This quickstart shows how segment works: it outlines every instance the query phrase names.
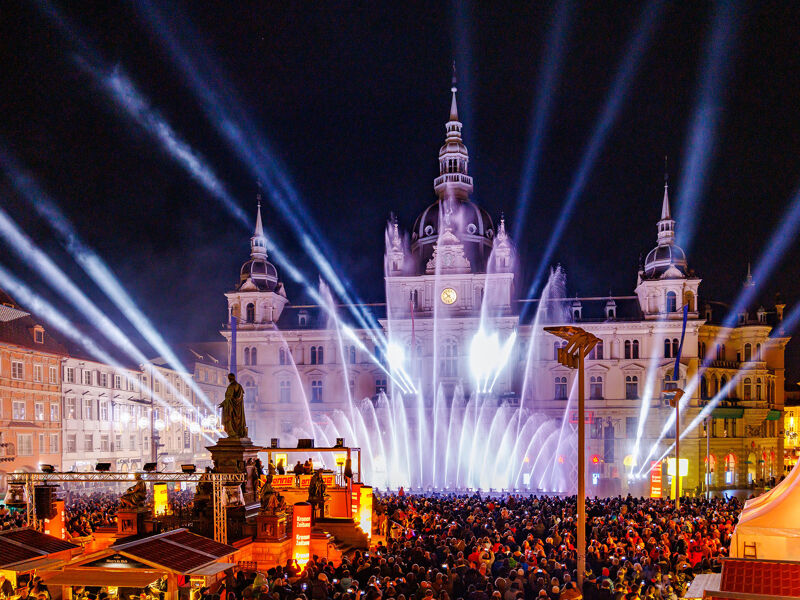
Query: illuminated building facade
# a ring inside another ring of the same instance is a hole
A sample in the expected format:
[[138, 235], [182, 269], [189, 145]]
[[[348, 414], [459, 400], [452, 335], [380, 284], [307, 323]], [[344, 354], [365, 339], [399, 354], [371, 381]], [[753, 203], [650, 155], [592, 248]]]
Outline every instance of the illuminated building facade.
[[[719, 324], [727, 317], [727, 305], [706, 301], [700, 291], [701, 279], [689, 268], [686, 254], [675, 244], [675, 227], [666, 184], [657, 227], [657, 244], [641, 264], [632, 295], [579, 298], [549, 298], [564, 313], [554, 321], [574, 323], [602, 339], [586, 363], [587, 455], [594, 478], [619, 482], [609, 489], [626, 491], [632, 453], [638, 439], [640, 461], [656, 443], [652, 459], [662, 456], [675, 433], [664, 426], [672, 412], [661, 392], [667, 378], [671, 379], [683, 324], [683, 306], [688, 304], [688, 320], [677, 385], [685, 390], [707, 356], [705, 373], [693, 391], [681, 424], [690, 423], [713, 397], [735, 378], [710, 420], [710, 486], [741, 487], [783, 473], [783, 354], [788, 338], [775, 334], [782, 318], [783, 305], [742, 313], [730, 327]], [[516, 330], [513, 354], [494, 382], [491, 392], [499, 404], [529, 406], [574, 429], [574, 414], [567, 408], [576, 373], [556, 363], [556, 339], [533, 330], [534, 310], [525, 310], [525, 303], [538, 308], [539, 301], [520, 301], [515, 295], [515, 251], [502, 218], [496, 228], [490, 215], [470, 199], [472, 188], [467, 147], [463, 143], [454, 86], [445, 142], [439, 153], [439, 176], [434, 180], [435, 202], [423, 210], [406, 239], [397, 223], [388, 226], [385, 262], [386, 303], [366, 308], [391, 345], [402, 348], [406, 379], [416, 382], [428, 406], [440, 388], [448, 398], [459, 387], [468, 396], [475, 391], [469, 345], [482, 324], [505, 340]], [[222, 330], [246, 394], [248, 420], [263, 425], [250, 431], [256, 442], [267, 443], [272, 436], [292, 440], [308, 421], [324, 423], [334, 410], [347, 411], [351, 400], [376, 399], [383, 391], [395, 402], [402, 398], [409, 408], [413, 402], [379, 364], [394, 373], [373, 332], [350, 322], [346, 331], [319, 305], [291, 305], [275, 267], [268, 260], [259, 206], [250, 259], [242, 267], [236, 287], [227, 294], [229, 317], [237, 317], [236, 346], [231, 350], [231, 327]], [[693, 491], [703, 483], [707, 442], [702, 424], [682, 442], [682, 456], [689, 459], [690, 471], [682, 486]], [[409, 414], [408, 427], [413, 430], [417, 414]], [[338, 307], [337, 316], [346, 318], [346, 307]]]
[[62, 460], [62, 444], [61, 365], [67, 353], [65, 346], [33, 317], [20, 309], [10, 298], [2, 294], [0, 309], [0, 430], [0, 443], [6, 444], [0, 450], [0, 455], [4, 460], [0, 465], [0, 488], [4, 487], [7, 474], [15, 471], [38, 472], [40, 464], [50, 464], [58, 468]]

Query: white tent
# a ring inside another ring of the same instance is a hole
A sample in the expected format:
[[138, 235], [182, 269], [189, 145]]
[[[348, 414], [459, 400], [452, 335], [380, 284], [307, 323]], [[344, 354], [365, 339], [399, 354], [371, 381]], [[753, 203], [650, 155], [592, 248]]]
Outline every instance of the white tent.
[[782, 560], [797, 560], [800, 555], [800, 469], [792, 469], [788, 476], [774, 488], [758, 497], [747, 501], [740, 516], [731, 541], [730, 557]]

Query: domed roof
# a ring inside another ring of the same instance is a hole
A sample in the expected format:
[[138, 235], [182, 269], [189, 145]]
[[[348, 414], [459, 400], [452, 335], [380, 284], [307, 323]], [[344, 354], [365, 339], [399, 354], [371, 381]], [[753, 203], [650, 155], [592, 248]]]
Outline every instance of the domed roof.
[[[462, 234], [481, 237], [491, 240], [495, 233], [492, 220], [488, 212], [471, 201], [456, 200], [455, 204], [456, 208], [455, 213], [452, 217], [453, 229], [457, 235]], [[439, 223], [440, 201], [438, 200], [426, 208], [415, 221], [412, 233], [412, 242], [438, 236], [439, 232]]]
[[458, 139], [449, 137], [440, 148], [439, 155], [440, 160], [445, 154], [454, 154], [456, 153], [468, 156], [468, 151], [465, 145], [459, 137]]
[[674, 244], [663, 244], [658, 246], [649, 252], [645, 260], [644, 269], [645, 276], [649, 278], [657, 278], [663, 276], [673, 265], [682, 275], [686, 275], [687, 267], [687, 261], [684, 251], [678, 246]]
[[249, 279], [251, 279], [259, 291], [274, 291], [278, 286], [278, 276], [276, 268], [265, 258], [255, 257], [244, 263], [240, 271], [240, 287]]

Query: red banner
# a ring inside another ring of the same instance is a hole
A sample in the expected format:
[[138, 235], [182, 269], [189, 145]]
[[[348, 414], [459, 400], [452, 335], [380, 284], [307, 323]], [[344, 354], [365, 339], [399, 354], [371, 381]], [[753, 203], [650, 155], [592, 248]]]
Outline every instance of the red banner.
[[[593, 411], [584, 411], [584, 424], [591, 424], [593, 421]], [[570, 414], [570, 424], [578, 424], [578, 410], [573, 410]]]
[[[292, 474], [293, 475], [274, 475], [272, 481], [272, 486], [275, 488], [283, 488], [296, 487], [296, 476]], [[327, 486], [335, 486], [335, 473], [323, 473], [322, 477], [324, 482]], [[299, 486], [301, 488], [308, 488], [312, 477], [312, 475], [300, 475]]]
[[293, 512], [293, 557], [302, 568], [310, 560], [310, 542], [311, 534], [312, 504], [305, 502], [294, 503]]
[[662, 462], [651, 461], [650, 482], [650, 498], [662, 498]]

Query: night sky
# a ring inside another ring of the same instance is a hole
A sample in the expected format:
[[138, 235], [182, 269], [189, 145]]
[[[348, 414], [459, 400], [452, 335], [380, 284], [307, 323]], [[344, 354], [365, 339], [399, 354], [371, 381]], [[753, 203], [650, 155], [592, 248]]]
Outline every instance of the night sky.
[[[212, 61], [280, 160], [298, 195], [332, 249], [331, 260], [364, 301], [382, 301], [384, 225], [393, 211], [405, 230], [434, 198], [432, 184], [447, 117], [452, 59], [458, 62], [460, 109], [475, 182], [474, 200], [498, 218], [502, 210], [513, 228], [545, 43], [556, 8], [555, 4], [337, 3], [161, 2], [172, 28], [193, 40], [191, 51]], [[248, 214], [255, 214], [256, 178], [225, 144], [163, 42], [135, 3], [77, 3], [51, 5], [71, 24], [57, 28], [53, 15], [36, 2], [4, 2], [0, 10], [0, 143], [50, 193], [81, 235], [104, 259], [170, 342], [214, 339], [226, 312], [223, 293], [231, 289], [248, 254], [250, 232], [112, 101], [74, 57], [92, 48], [99, 65], [119, 65], [181, 138], [200, 154]], [[698, 230], [688, 250], [689, 265], [703, 278], [701, 295], [729, 303], [738, 293], [749, 261], [756, 262], [800, 183], [800, 8], [790, 3], [755, 2], [740, 5], [725, 80], [714, 110], [720, 119], [697, 207]], [[570, 295], [633, 294], [640, 254], [655, 246], [666, 154], [669, 158], [674, 213], [686, 159], [703, 53], [712, 29], [713, 4], [666, 3], [626, 97], [593, 165], [553, 259], [566, 269]], [[522, 237], [516, 241], [522, 264], [518, 292], [523, 295], [535, 272], [644, 4], [572, 3], [563, 68], [551, 93], [552, 105]], [[17, 223], [50, 254], [103, 309], [123, 320], [67, 254], [47, 222], [40, 219], [3, 174], [0, 180], [0, 201]], [[780, 291], [791, 309], [800, 297], [800, 256], [794, 242], [762, 291], [765, 306]], [[318, 271], [277, 209], [267, 201], [263, 214], [278, 246], [316, 283]], [[4, 246], [0, 262], [65, 311], [74, 314], [49, 286]], [[288, 296], [294, 304], [309, 300], [302, 289], [288, 281]], [[799, 361], [792, 359], [790, 378], [800, 376]]]

